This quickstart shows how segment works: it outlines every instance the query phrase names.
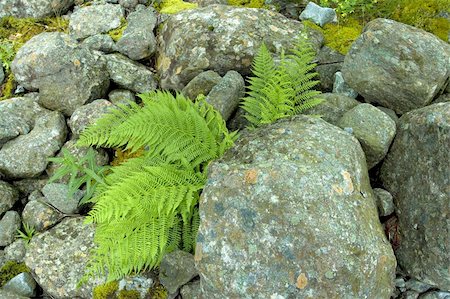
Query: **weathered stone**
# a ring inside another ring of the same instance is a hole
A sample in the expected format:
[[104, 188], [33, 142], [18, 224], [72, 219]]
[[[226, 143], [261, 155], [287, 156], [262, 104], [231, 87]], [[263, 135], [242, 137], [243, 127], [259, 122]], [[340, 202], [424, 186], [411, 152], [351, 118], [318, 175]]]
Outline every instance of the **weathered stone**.
[[364, 154], [356, 139], [338, 128], [319, 119], [301, 115], [289, 120], [283, 120], [258, 130], [244, 131], [233, 148], [226, 152], [223, 158], [209, 165], [208, 180], [200, 199], [200, 214], [201, 220], [195, 256], [201, 279], [202, 296], [208, 298], [389, 298], [392, 290], [396, 264], [392, 250], [382, 231], [369, 181]]
[[85, 129], [90, 125], [94, 124], [97, 120], [103, 117], [113, 107], [114, 107], [112, 103], [108, 101], [103, 99], [99, 99], [92, 102], [88, 104], [81, 106], [74, 111], [67, 123], [72, 133], [72, 138], [78, 138], [81, 132]]
[[148, 290], [154, 285], [155, 275], [152, 275], [152, 272], [146, 272], [133, 276], [129, 276], [125, 277], [119, 281], [119, 290], [125, 289], [128, 290], [135, 290], [139, 292], [141, 296], [141, 298], [145, 298], [148, 293]]
[[39, 90], [39, 104], [47, 108], [60, 111], [67, 115], [71, 115], [76, 108], [93, 99], [102, 98], [109, 85], [109, 78], [107, 74], [105, 60], [97, 53], [93, 53], [89, 49], [78, 44], [75, 39], [66, 34], [57, 32], [42, 33], [32, 38], [23, 46], [19, 50], [11, 66], [17, 82], [29, 90]]
[[450, 93], [445, 93], [447, 94], [443, 94], [437, 98], [437, 99], [433, 101], [433, 105], [435, 103], [447, 102], [450, 102]]
[[20, 227], [20, 218], [19, 214], [15, 211], [7, 211], [1, 219], [0, 222], [0, 246], [7, 246], [11, 244], [15, 239], [17, 233], [17, 229], [21, 228]]
[[20, 263], [22, 263], [24, 259], [26, 252], [26, 242], [22, 239], [21, 238], [14, 241], [14, 242], [4, 248], [4, 259], [8, 261], [14, 261]]
[[[205, 70], [214, 70], [222, 76], [229, 70], [234, 70], [244, 75], [250, 74], [252, 60], [263, 40], [272, 52], [280, 53], [282, 48], [288, 49], [295, 45], [297, 38], [305, 28], [300, 22], [285, 18], [281, 14], [263, 9], [240, 8], [222, 5], [212, 5], [194, 10], [184, 11], [171, 16], [163, 25], [159, 35], [156, 67], [161, 79], [161, 88], [181, 90], [189, 81]], [[317, 51], [323, 42], [323, 35], [313, 30], [311, 39]]]
[[200, 282], [201, 281], [197, 280], [195, 282], [189, 283], [185, 285], [180, 289], [180, 293], [183, 299], [201, 299], [201, 293]]
[[183, 88], [182, 93], [187, 97], [195, 101], [198, 95], [202, 94], [206, 96], [211, 90], [214, 86], [218, 84], [221, 79], [221, 76], [215, 72], [210, 70], [201, 73], [195, 77]]
[[398, 299], [416, 299], [418, 298], [420, 294], [416, 292], [411, 290], [407, 290], [406, 292], [401, 293]]
[[405, 286], [407, 289], [415, 291], [419, 293], [424, 293], [434, 287], [430, 285], [423, 282], [419, 281], [415, 279], [411, 279], [406, 282]]
[[24, 198], [23, 200], [23, 204], [26, 204], [27, 199], [30, 194], [36, 191], [42, 190], [40, 189], [47, 184], [48, 178], [44, 176], [40, 176], [42, 177], [35, 178], [25, 179], [14, 181], [13, 184], [19, 191], [20, 196]]
[[122, 88], [130, 90], [137, 93], [142, 93], [150, 91], [155, 90], [157, 86], [157, 84], [154, 78], [154, 74], [147, 68], [143, 65], [135, 62], [124, 56], [120, 54], [110, 54], [105, 56], [107, 61], [107, 68], [110, 75], [112, 81]]
[[108, 4], [91, 5], [79, 8], [74, 11], [70, 17], [69, 30], [70, 34], [77, 39], [81, 39], [98, 34], [107, 32], [120, 26], [121, 24], [121, 19], [124, 15], [124, 10], [120, 5]]
[[21, 135], [14, 139], [7, 142], [0, 150], [0, 170], [7, 178], [25, 178], [36, 177], [44, 171], [48, 163], [48, 158], [51, 157], [60, 149], [66, 138], [67, 133], [67, 129], [64, 117], [58, 112], [54, 111], [50, 112], [42, 113], [39, 118], [35, 121], [35, 125], [32, 131], [26, 135]]
[[69, 197], [68, 194], [69, 188], [67, 184], [55, 183], [50, 183], [45, 185], [42, 191], [46, 202], [57, 209], [59, 211], [66, 214], [74, 214], [78, 212], [78, 205], [80, 200], [83, 196], [84, 192], [79, 190], [74, 193], [72, 197]]
[[325, 7], [325, 8], [318, 5], [313, 2], [309, 2], [306, 7], [302, 12], [299, 17], [300, 20], [309, 20], [322, 27], [326, 24], [331, 23], [337, 23], [337, 15], [334, 9]]
[[12, 208], [19, 198], [19, 194], [17, 190], [13, 186], [6, 182], [0, 180], [0, 215]]
[[450, 261], [450, 236], [448, 232], [450, 217], [450, 201], [449, 190], [450, 182], [449, 169], [450, 153], [448, 149], [450, 142], [450, 103], [439, 103], [409, 112], [401, 117], [397, 135], [381, 169], [380, 177], [384, 186], [394, 197], [398, 219], [398, 229], [401, 241], [396, 253], [399, 264], [410, 276], [444, 290], [450, 290], [450, 275], [448, 268]]
[[419, 296], [419, 299], [450, 299], [450, 292], [438, 291], [430, 291], [432, 292], [428, 292]]
[[126, 104], [129, 102], [135, 102], [136, 100], [134, 93], [128, 90], [120, 89], [116, 89], [112, 91], [108, 94], [108, 98], [111, 103], [115, 105], [122, 104]]
[[304, 114], [313, 115], [319, 115], [324, 120], [332, 124], [337, 126], [338, 122], [346, 112], [360, 104], [361, 103], [354, 99], [341, 94], [329, 93], [325, 93], [318, 96], [326, 100], [316, 106], [312, 108], [307, 110]]
[[391, 143], [396, 133], [396, 124], [388, 115], [370, 104], [360, 104], [346, 112], [338, 122], [339, 127], [344, 128], [350, 128], [354, 136], [358, 139], [365, 153], [368, 167], [370, 169], [380, 162], [388, 152]]
[[399, 119], [399, 118], [395, 112], [394, 110], [384, 107], [381, 106], [377, 106], [377, 108], [387, 114], [396, 124], [397, 126]]
[[2, 61], [0, 59], [0, 84], [4, 83], [3, 82], [5, 77], [3, 69]]
[[97, 278], [88, 280], [86, 283], [77, 288], [77, 284], [84, 274], [86, 262], [90, 257], [90, 252], [93, 248], [94, 225], [83, 225], [83, 217], [77, 217], [75, 218], [67, 218], [53, 228], [35, 236], [31, 241], [25, 259], [26, 264], [30, 268], [35, 279], [45, 292], [55, 298], [92, 298], [92, 292], [95, 285], [103, 284], [102, 280]]
[[228, 71], [225, 75], [211, 90], [207, 96], [206, 101], [212, 105], [218, 112], [220, 112], [224, 120], [228, 120], [233, 113], [238, 107], [239, 103], [241, 99], [245, 94], [245, 83], [243, 78], [238, 72], [234, 71]]
[[336, 93], [345, 95], [352, 98], [356, 98], [359, 94], [349, 86], [348, 85], [345, 81], [340, 71], [339, 71], [334, 74], [334, 76], [335, 80], [333, 86], [333, 93]]
[[25, 273], [21, 273], [14, 277], [3, 286], [3, 289], [9, 291], [13, 292], [18, 295], [27, 297], [31, 297], [35, 296], [36, 292], [36, 286], [37, 288], [36, 282], [31, 275], [31, 274], [24, 272]]
[[124, 8], [129, 10], [133, 10], [139, 3], [139, 0], [119, 0], [119, 4]]
[[127, 18], [128, 25], [124, 31], [122, 36], [117, 42], [117, 47], [118, 51], [133, 60], [140, 60], [149, 57], [155, 53], [156, 49], [156, 39], [153, 33], [157, 20], [156, 14], [153, 9], [144, 7], [144, 9], [137, 10], [129, 14]]
[[105, 53], [110, 53], [115, 52], [117, 51], [117, 47], [114, 41], [109, 34], [98, 34], [89, 37], [85, 39], [82, 43], [82, 45], [87, 47], [91, 50], [95, 50], [104, 52]]
[[2, 0], [0, 3], [0, 18], [7, 16], [11, 16], [19, 18], [41, 18], [50, 16], [61, 15], [67, 12], [68, 9], [74, 4], [74, 0], [60, 0], [56, 1], [52, 0]]
[[335, 73], [341, 70], [345, 56], [331, 48], [324, 46], [320, 50], [317, 56], [318, 63], [317, 61], [316, 71], [318, 72], [320, 81], [319, 86], [322, 91], [330, 92], [333, 90], [333, 86], [335, 79]]
[[198, 272], [195, 268], [194, 256], [192, 254], [179, 250], [177, 250], [164, 256], [160, 264], [159, 277], [161, 283], [168, 291], [171, 294], [175, 293], [179, 288], [191, 280], [196, 276], [198, 276]]
[[450, 45], [444, 42], [432, 34], [408, 25], [385, 19], [376, 19], [366, 25], [362, 34], [353, 44], [345, 59], [342, 72], [346, 82], [370, 103], [377, 103], [385, 107], [393, 109], [397, 114], [402, 114], [414, 109], [428, 105], [443, 87], [450, 74]]
[[37, 232], [41, 232], [52, 226], [65, 216], [50, 206], [47, 202], [44, 197], [41, 197], [36, 200], [31, 200], [26, 204], [22, 213], [23, 222], [34, 228]]
[[378, 209], [379, 216], [387, 216], [393, 213], [394, 211], [394, 204], [392, 195], [387, 191], [383, 189], [379, 188], [374, 188], [373, 190], [375, 197]]
[[29, 299], [29, 297], [27, 297], [21, 296], [13, 292], [1, 289], [0, 290], [0, 298], [5, 299]]

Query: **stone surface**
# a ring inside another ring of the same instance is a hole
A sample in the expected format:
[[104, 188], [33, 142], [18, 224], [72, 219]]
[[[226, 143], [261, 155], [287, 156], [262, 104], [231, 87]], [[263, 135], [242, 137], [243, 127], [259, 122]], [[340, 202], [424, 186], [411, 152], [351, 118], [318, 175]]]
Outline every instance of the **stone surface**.
[[124, 9], [119, 5], [109, 4], [104, 4], [85, 6], [77, 9], [70, 15], [69, 31], [72, 36], [77, 39], [81, 39], [101, 33], [105, 33], [120, 26], [121, 24], [121, 19], [124, 15]]
[[32, 193], [36, 191], [41, 192], [38, 190], [41, 190], [43, 186], [47, 183], [48, 179], [45, 175], [37, 178], [24, 179], [15, 181], [14, 180], [13, 184], [19, 191], [19, 193], [22, 198], [23, 204], [26, 204], [28, 196]]
[[412, 277], [446, 291], [450, 290], [450, 275], [448, 268], [450, 261], [450, 236], [449, 232], [450, 220], [450, 194], [449, 190], [450, 182], [449, 169], [450, 153], [448, 149], [450, 142], [450, 103], [439, 103], [409, 112], [401, 117], [397, 135], [387, 156], [381, 168], [380, 178], [385, 188], [393, 195], [399, 222], [398, 227], [400, 235], [400, 245], [396, 252], [399, 265]]
[[433, 105], [435, 103], [446, 102], [450, 102], [450, 93], [445, 93], [447, 94], [443, 94], [433, 101]]
[[157, 20], [156, 14], [152, 8], [143, 7], [143, 8], [129, 14], [127, 18], [128, 25], [124, 31], [122, 36], [117, 42], [117, 47], [118, 51], [133, 60], [140, 60], [149, 57], [155, 53], [156, 49], [156, 39], [154, 35], [153, 30], [155, 27]]
[[397, 114], [403, 114], [411, 110], [428, 105], [443, 87], [450, 74], [450, 45], [444, 42], [432, 34], [408, 25], [385, 19], [376, 19], [366, 25], [362, 34], [353, 44], [345, 59], [342, 72], [346, 82], [363, 97], [367, 102], [380, 104], [382, 106], [393, 109]]
[[393, 213], [394, 211], [394, 204], [392, 195], [387, 191], [383, 189], [379, 188], [374, 188], [373, 190], [375, 197], [377, 205], [379, 216], [387, 216]]
[[419, 293], [424, 293], [434, 287], [430, 285], [423, 282], [419, 281], [415, 279], [411, 279], [406, 282], [405, 286], [407, 289], [415, 291]]
[[1, 289], [0, 290], [0, 298], [5, 299], [29, 299], [29, 297], [27, 297], [21, 296], [17, 294], [10, 291], [5, 290]]
[[419, 299], [450, 299], [450, 292], [438, 291], [430, 291], [432, 292], [428, 292], [419, 296]]
[[65, 13], [74, 4], [74, 0], [59, 0], [57, 1], [51, 0], [3, 0], [0, 3], [0, 18], [7, 16], [11, 16], [19, 18], [41, 18], [45, 17], [58, 15], [59, 16]]
[[388, 152], [391, 143], [396, 133], [396, 124], [388, 115], [370, 104], [360, 104], [345, 113], [339, 121], [338, 124], [342, 129], [350, 129], [352, 133], [359, 141], [365, 153], [368, 167], [370, 169], [380, 162]]
[[[180, 90], [197, 75], [206, 70], [214, 70], [222, 76], [229, 70], [234, 70], [244, 75], [250, 74], [252, 59], [264, 40], [270, 51], [280, 53], [282, 47], [291, 49], [296, 42], [296, 36], [300, 34], [305, 27], [299, 22], [286, 18], [280, 14], [263, 9], [254, 9], [220, 5], [212, 5], [194, 10], [184, 11], [171, 16], [162, 26], [158, 39], [157, 61], [156, 67], [161, 79], [160, 83], [162, 88]], [[323, 35], [313, 30], [311, 39], [317, 51], [323, 42]]]
[[198, 276], [198, 272], [195, 268], [194, 256], [192, 254], [179, 250], [177, 250], [164, 256], [161, 262], [159, 272], [159, 279], [162, 285], [168, 290], [169, 294], [174, 294], [178, 289], [191, 280], [196, 276]]
[[198, 280], [191, 283], [189, 283], [185, 285], [180, 289], [180, 293], [183, 299], [202, 299], [201, 294], [200, 281]]
[[59, 211], [65, 214], [74, 214], [78, 212], [78, 204], [80, 200], [83, 196], [84, 192], [78, 190], [70, 199], [68, 195], [69, 188], [67, 184], [57, 183], [49, 183], [42, 188], [42, 192], [47, 203], [54, 207]]
[[213, 71], [209, 70], [199, 74], [195, 77], [182, 89], [182, 93], [187, 97], [195, 101], [198, 95], [202, 94], [207, 96], [213, 87], [221, 81], [221, 76]]
[[54, 225], [64, 217], [64, 215], [53, 208], [48, 204], [44, 197], [41, 197], [35, 200], [31, 200], [26, 204], [22, 213], [23, 222], [30, 226], [34, 227], [37, 232], [41, 232]]
[[118, 85], [119, 87], [127, 89], [137, 93], [142, 93], [156, 89], [157, 84], [154, 78], [154, 74], [147, 68], [143, 65], [135, 62], [124, 56], [120, 54], [110, 54], [105, 56], [107, 61], [107, 69], [112, 81]]
[[245, 94], [245, 83], [243, 78], [238, 72], [234, 71], [228, 71], [225, 75], [211, 90], [205, 100], [212, 105], [218, 112], [220, 112], [224, 120], [228, 120], [233, 113], [238, 107], [239, 103], [241, 99]]
[[91, 50], [95, 50], [104, 52], [105, 53], [110, 53], [115, 52], [117, 51], [117, 47], [114, 41], [109, 34], [98, 34], [89, 37], [84, 40], [83, 39], [82, 45], [87, 47]]
[[115, 105], [122, 104], [126, 104], [129, 102], [136, 102], [136, 98], [134, 94], [131, 91], [123, 89], [116, 89], [112, 91], [108, 94], [108, 98], [111, 103]]
[[0, 221], [0, 246], [6, 246], [10, 245], [14, 241], [16, 237], [17, 231], [20, 227], [20, 218], [19, 214], [15, 211], [7, 211], [3, 216]]
[[343, 63], [345, 55], [342, 54], [324, 45], [320, 50], [317, 56], [318, 63], [317, 61], [316, 71], [318, 72], [320, 81], [319, 85], [319, 89], [325, 92], [330, 92], [333, 90], [333, 86], [335, 79], [334, 77], [336, 72], [341, 70]]
[[154, 276], [152, 272], [146, 272], [133, 276], [128, 276], [120, 280], [119, 281], [119, 290], [125, 289], [128, 290], [135, 290], [139, 292], [141, 296], [141, 298], [145, 298], [146, 294], [148, 293], [148, 289], [151, 288], [154, 284]]
[[396, 124], [397, 126], [399, 119], [399, 118], [395, 112], [394, 110], [384, 107], [381, 106], [377, 106], [377, 108], [387, 114]]
[[0, 62], [0, 84], [2, 84], [4, 80], [5, 77], [3, 67], [1, 59]]
[[15, 188], [10, 184], [6, 182], [0, 180], [0, 215], [12, 208], [14, 204], [18, 201], [19, 197], [19, 194], [16, 188]]
[[313, 2], [309, 2], [306, 7], [301, 13], [299, 17], [300, 20], [309, 20], [322, 27], [326, 24], [331, 23], [337, 23], [337, 15], [334, 9], [325, 7], [325, 8], [318, 5]]
[[12, 243], [4, 248], [4, 259], [8, 261], [14, 261], [19, 263], [23, 262], [26, 252], [26, 243], [23, 239], [19, 238], [20, 239], [17, 239]]
[[36, 288], [37, 286], [35, 281], [31, 275], [32, 274], [26, 273], [20, 273], [20, 274], [14, 277], [3, 286], [3, 289], [9, 291], [13, 292], [18, 295], [27, 297], [31, 297], [35, 296], [36, 292]]
[[337, 126], [339, 121], [346, 112], [360, 104], [361, 103], [354, 99], [341, 94], [329, 93], [325, 93], [320, 95], [321, 98], [326, 99], [322, 103], [312, 108], [305, 111], [305, 114], [312, 115], [319, 115], [324, 120], [332, 124]]
[[103, 99], [99, 99], [92, 102], [88, 104], [81, 106], [74, 111], [67, 123], [72, 133], [72, 138], [78, 138], [81, 132], [85, 129], [90, 125], [94, 124], [97, 120], [104, 116], [112, 107], [114, 107], [112, 103], [108, 101]]
[[132, 10], [139, 4], [139, 0], [119, 0], [119, 4], [124, 8], [127, 9]]
[[46, 293], [55, 298], [92, 298], [93, 287], [104, 282], [99, 279], [91, 279], [79, 288], [76, 288], [77, 282], [81, 279], [84, 274], [85, 266], [90, 257], [90, 251], [93, 247], [94, 225], [84, 225], [82, 216], [73, 218], [66, 218], [60, 223], [54, 227], [34, 237], [30, 243], [25, 259], [26, 264], [31, 269], [33, 277]]
[[345, 81], [340, 71], [339, 71], [334, 74], [334, 76], [335, 80], [333, 85], [333, 89], [332, 92], [335, 93], [342, 94], [352, 98], [356, 98], [359, 94], [349, 86], [348, 85]]
[[0, 172], [9, 178], [27, 178], [36, 177], [44, 171], [48, 163], [48, 158], [53, 156], [61, 147], [65, 140], [67, 135], [67, 129], [64, 117], [61, 113], [54, 111], [40, 114], [42, 115], [35, 121], [35, 125], [32, 131], [26, 135], [21, 135], [14, 139], [7, 142], [0, 150]]
[[39, 104], [47, 108], [60, 111], [67, 115], [71, 115], [76, 108], [93, 99], [101, 98], [109, 87], [109, 79], [104, 59], [99, 54], [91, 52], [89, 49], [78, 44], [75, 39], [66, 34], [57, 32], [37, 34], [20, 48], [12, 63], [11, 68], [17, 82], [29, 90], [39, 90]]
[[367, 171], [364, 154], [357, 140], [340, 129], [317, 118], [301, 115], [289, 120], [284, 120], [257, 130], [243, 132], [233, 148], [226, 152], [222, 159], [212, 163], [209, 169], [208, 180], [200, 198], [200, 214], [201, 220], [196, 250], [196, 264], [200, 272], [202, 294], [206, 298], [389, 298], [393, 287], [396, 263], [391, 247], [384, 235], [379, 221]]

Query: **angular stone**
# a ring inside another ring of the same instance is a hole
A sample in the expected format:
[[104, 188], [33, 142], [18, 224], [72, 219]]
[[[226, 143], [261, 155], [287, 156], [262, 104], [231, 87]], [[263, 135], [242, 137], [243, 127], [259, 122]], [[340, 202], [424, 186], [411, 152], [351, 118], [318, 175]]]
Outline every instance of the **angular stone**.
[[28, 135], [21, 135], [5, 144], [0, 150], [0, 170], [7, 178], [27, 178], [36, 177], [44, 171], [48, 163], [48, 158], [53, 156], [61, 147], [65, 140], [67, 135], [67, 129], [64, 117], [61, 113], [54, 111], [50, 112], [42, 113], [35, 123], [33, 130]]
[[4, 259], [8, 261], [14, 261], [18, 263], [22, 263], [24, 259], [26, 252], [26, 243], [23, 239], [19, 238], [9, 245], [5, 247], [4, 252]]
[[34, 228], [37, 232], [41, 232], [54, 225], [65, 216], [50, 206], [47, 202], [44, 197], [41, 197], [36, 200], [31, 200], [26, 204], [22, 213], [23, 222]]
[[339, 121], [338, 124], [341, 129], [350, 128], [353, 134], [359, 141], [365, 153], [368, 167], [370, 169], [380, 162], [388, 152], [391, 143], [396, 133], [396, 124], [388, 115], [370, 104], [360, 104], [345, 113]]
[[419, 299], [450, 299], [450, 292], [438, 291], [430, 291], [432, 292], [428, 292], [419, 296]]
[[391, 247], [384, 235], [377, 213], [370, 184], [363, 151], [355, 138], [336, 127], [316, 118], [301, 115], [292, 119], [284, 120], [257, 130], [243, 132], [233, 148], [226, 152], [222, 159], [211, 164], [208, 173], [208, 181], [202, 193], [200, 203], [200, 225], [195, 256], [201, 279], [202, 297], [211, 298], [388, 298], [392, 292], [396, 263]]
[[94, 225], [83, 225], [84, 217], [64, 218], [60, 223], [49, 230], [35, 236], [31, 241], [25, 259], [26, 264], [31, 269], [33, 277], [46, 293], [55, 298], [92, 298], [92, 294], [94, 286], [101, 284], [105, 281], [99, 278], [91, 279], [77, 289], [77, 284], [84, 274], [86, 263], [90, 257], [90, 252], [93, 248]]
[[202, 299], [201, 294], [200, 281], [198, 280], [191, 283], [189, 283], [185, 285], [181, 288], [180, 293], [183, 299]]
[[419, 281], [415, 279], [411, 279], [407, 281], [405, 285], [407, 289], [412, 290], [419, 293], [423, 293], [427, 291], [432, 288], [434, 287], [430, 285], [423, 282]]
[[13, 186], [6, 182], [0, 180], [0, 215], [1, 215], [13, 207], [13, 205], [17, 202], [19, 198], [19, 194], [17, 190]]
[[395, 208], [392, 195], [387, 191], [383, 189], [379, 188], [374, 188], [373, 191], [375, 196], [379, 214], [382, 217], [387, 216], [393, 213]]
[[120, 104], [126, 104], [129, 102], [136, 102], [135, 94], [128, 90], [122, 89], [114, 89], [116, 90], [112, 90], [108, 95], [108, 98], [111, 103], [115, 105]]
[[98, 34], [89, 37], [85, 39], [82, 43], [82, 45], [87, 47], [91, 50], [95, 50], [104, 52], [105, 53], [110, 53], [115, 52], [117, 51], [117, 47], [114, 41], [109, 34]]
[[124, 9], [119, 5], [109, 4], [104, 4], [85, 6], [75, 10], [70, 17], [69, 30], [70, 34], [77, 39], [81, 39], [98, 34], [107, 32], [120, 26], [121, 24], [121, 19], [124, 15]]
[[80, 200], [83, 196], [84, 192], [78, 190], [70, 199], [68, 195], [69, 188], [67, 184], [55, 183], [50, 183], [45, 185], [42, 191], [45, 198], [45, 201], [55, 208], [59, 211], [65, 214], [74, 214], [78, 212], [78, 205]]
[[13, 292], [18, 295], [27, 297], [31, 297], [35, 296], [36, 292], [36, 286], [37, 288], [36, 282], [33, 278], [31, 274], [24, 272], [26, 273], [21, 273], [13, 278], [4, 285], [2, 289]]
[[385, 19], [375, 19], [366, 25], [362, 34], [353, 44], [345, 59], [342, 72], [346, 82], [355, 90], [364, 97], [365, 101], [393, 109], [398, 114], [403, 114], [411, 110], [428, 105], [443, 87], [450, 74], [450, 45], [444, 42], [432, 34], [408, 25]]
[[182, 93], [187, 97], [193, 100], [196, 99], [198, 95], [202, 94], [207, 96], [213, 87], [221, 81], [221, 76], [213, 71], [209, 70], [199, 74], [195, 77], [183, 88]]
[[48, 178], [49, 177], [43, 176], [36, 178], [25, 179], [14, 181], [13, 184], [19, 191], [20, 196], [24, 198], [22, 204], [26, 204], [28, 196], [34, 192], [36, 192], [36, 191], [40, 193], [40, 191], [45, 184], [47, 184]]
[[198, 272], [195, 268], [194, 256], [192, 254], [179, 250], [175, 251], [165, 255], [162, 260], [160, 265], [159, 278], [162, 285], [168, 290], [169, 294], [174, 294], [178, 289], [191, 280], [196, 276], [198, 276]]
[[5, 299], [29, 299], [29, 297], [27, 297], [21, 296], [13, 292], [1, 289], [0, 290], [0, 298]]
[[313, 2], [309, 2], [306, 7], [301, 13], [299, 17], [300, 20], [309, 20], [322, 27], [326, 24], [331, 23], [337, 23], [337, 15], [334, 9], [330, 8], [322, 7], [318, 5]]
[[[244, 75], [249, 75], [253, 57], [264, 40], [271, 52], [280, 53], [282, 48], [289, 49], [295, 45], [297, 38], [305, 28], [300, 22], [285, 18], [280, 14], [263, 9], [242, 8], [223, 5], [212, 5], [194, 10], [184, 11], [171, 16], [163, 25], [159, 35], [156, 67], [161, 79], [160, 84], [163, 89], [181, 90], [189, 81], [205, 70], [212, 70], [223, 76], [228, 70], [234, 70]], [[323, 35], [313, 30], [311, 40], [317, 51], [323, 42]]]
[[340, 71], [339, 71], [334, 74], [334, 76], [335, 80], [333, 85], [333, 89], [332, 92], [335, 93], [342, 94], [352, 98], [356, 98], [359, 94], [349, 86], [348, 85], [345, 81]]
[[0, 220], [0, 246], [7, 246], [11, 244], [15, 240], [17, 233], [17, 231], [20, 227], [20, 218], [19, 214], [15, 211], [7, 211]]
[[320, 50], [317, 56], [318, 63], [317, 61], [316, 71], [318, 72], [320, 81], [319, 85], [320, 89], [324, 92], [330, 92], [333, 90], [333, 86], [335, 79], [334, 77], [336, 72], [340, 71], [342, 67], [345, 55], [342, 54], [324, 45]]
[[117, 47], [118, 51], [133, 60], [139, 60], [147, 58], [154, 54], [156, 50], [156, 39], [153, 33], [153, 30], [157, 22], [157, 18], [154, 9], [143, 7], [143, 9], [137, 10], [129, 14], [127, 18], [128, 24], [121, 37], [117, 42]]
[[207, 97], [206, 100], [209, 103], [220, 113], [225, 121], [229, 119], [232, 114], [238, 107], [239, 103], [241, 99], [245, 94], [245, 83], [243, 78], [238, 72], [234, 71], [228, 71], [222, 79], [212, 88]]
[[67, 115], [71, 115], [76, 108], [93, 99], [101, 98], [109, 87], [109, 78], [106, 71], [106, 64], [103, 58], [97, 53], [93, 53], [89, 49], [78, 44], [75, 39], [66, 34], [58, 32], [37, 34], [20, 48], [12, 63], [11, 68], [17, 82], [29, 90], [39, 90], [39, 104], [47, 108], [60, 111]]
[[143, 65], [135, 62], [124, 56], [120, 54], [110, 54], [105, 56], [107, 61], [107, 68], [110, 75], [112, 81], [122, 88], [130, 90], [137, 93], [142, 93], [150, 91], [155, 90], [157, 86], [157, 84], [154, 78], [154, 74], [147, 68]]
[[99, 99], [92, 102], [88, 104], [81, 106], [74, 111], [67, 123], [72, 133], [73, 133], [72, 138], [78, 138], [81, 132], [85, 129], [90, 125], [94, 124], [97, 120], [101, 118], [108, 113], [111, 108], [114, 107], [112, 103], [108, 101], [103, 99]]
[[450, 275], [448, 268], [450, 261], [450, 236], [448, 232], [450, 215], [449, 170], [450, 153], [448, 149], [450, 142], [450, 103], [438, 103], [407, 113], [401, 117], [397, 135], [381, 168], [380, 178], [385, 188], [393, 195], [398, 219], [398, 228], [400, 240], [400, 244], [396, 254], [399, 264], [406, 273], [416, 279], [437, 287], [442, 290], [450, 291]]
[[19, 18], [41, 18], [45, 17], [58, 15], [62, 15], [67, 12], [68, 9], [73, 6], [75, 0], [60, 0], [56, 1], [52, 0], [26, 0], [28, 1], [20, 0], [2, 0], [0, 3], [0, 18], [7, 16], [11, 16]]

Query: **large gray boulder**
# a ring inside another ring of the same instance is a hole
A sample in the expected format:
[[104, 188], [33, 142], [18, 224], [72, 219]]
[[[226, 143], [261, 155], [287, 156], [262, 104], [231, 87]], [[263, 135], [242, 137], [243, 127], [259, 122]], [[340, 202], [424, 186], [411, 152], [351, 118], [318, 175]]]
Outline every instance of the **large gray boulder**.
[[432, 34], [408, 25], [385, 19], [376, 19], [366, 25], [362, 34], [353, 44], [345, 59], [342, 71], [345, 81], [355, 90], [364, 97], [367, 102], [380, 104], [385, 107], [393, 109], [397, 114], [402, 114], [414, 109], [428, 105], [444, 86], [450, 75], [450, 45], [444, 42]]
[[[275, 12], [264, 9], [241, 8], [223, 5], [211, 5], [203, 8], [181, 12], [170, 17], [163, 25], [159, 35], [156, 67], [161, 79], [161, 88], [166, 89], [173, 89], [180, 90], [192, 79], [197, 75], [206, 70], [214, 70], [222, 76], [229, 70], [234, 70], [244, 75], [249, 74], [253, 57], [264, 40], [270, 51], [280, 53], [282, 47], [290, 48], [296, 43], [296, 37], [306, 29], [300, 22], [289, 19]], [[316, 48], [320, 48], [323, 41], [323, 35], [314, 31], [311, 39]]]
[[11, 66], [17, 82], [28, 90], [39, 90], [39, 104], [47, 108], [60, 111], [67, 115], [71, 115], [75, 109], [89, 101], [103, 96], [109, 86], [109, 78], [106, 68], [106, 62], [99, 54], [92, 52], [87, 48], [79, 45], [75, 39], [64, 33], [54, 32], [50, 33], [42, 33], [29, 40], [18, 52]]
[[400, 246], [396, 252], [399, 264], [412, 277], [435, 286], [443, 290], [450, 291], [450, 275], [448, 266], [450, 265], [450, 162], [450, 102], [435, 104], [409, 112], [401, 117], [397, 135], [381, 169], [381, 179], [386, 189], [393, 195], [399, 222]]
[[43, 290], [54, 298], [92, 298], [93, 287], [104, 282], [99, 279], [91, 279], [79, 288], [77, 288], [77, 284], [84, 274], [86, 263], [90, 257], [90, 252], [93, 247], [94, 225], [83, 225], [83, 217], [77, 217], [75, 218], [67, 218], [51, 229], [33, 237], [25, 257], [25, 263], [31, 270], [33, 276]]
[[0, 172], [8, 178], [27, 178], [36, 177], [44, 171], [48, 163], [48, 158], [53, 156], [61, 147], [66, 140], [67, 132], [67, 128], [65, 120], [62, 114], [56, 111], [48, 112], [39, 114], [41, 115], [36, 119], [34, 128], [31, 132], [25, 135], [21, 135], [14, 139], [7, 142], [0, 150]]
[[395, 274], [396, 261], [391, 247], [383, 233], [369, 180], [364, 154], [357, 140], [346, 132], [317, 118], [299, 116], [293, 119], [281, 121], [255, 131], [244, 131], [234, 147], [226, 153], [222, 159], [212, 163], [209, 169], [209, 176], [200, 201], [200, 214], [201, 220], [196, 250], [196, 261], [200, 273], [203, 298], [222, 298], [390, 298]]
[[41, 18], [50, 16], [61, 15], [67, 12], [68, 9], [74, 4], [74, 0], [60, 0], [56, 1], [52, 0], [2, 0], [0, 3], [0, 18], [7, 16], [11, 16], [19, 18]]

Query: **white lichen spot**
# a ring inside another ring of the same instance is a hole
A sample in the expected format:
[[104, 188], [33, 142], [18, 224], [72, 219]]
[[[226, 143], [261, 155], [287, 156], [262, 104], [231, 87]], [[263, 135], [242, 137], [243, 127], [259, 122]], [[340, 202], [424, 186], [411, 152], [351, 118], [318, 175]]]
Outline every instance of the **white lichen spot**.
[[275, 195], [272, 195], [270, 198], [270, 202], [273, 203], [279, 203], [279, 197]]
[[285, 299], [285, 297], [281, 295], [280, 295], [277, 293], [273, 294], [270, 296], [270, 299]]
[[230, 247], [226, 244], [223, 244], [221, 251], [222, 260], [228, 265], [231, 265], [233, 262], [233, 258], [231, 257], [232, 253], [232, 251]]
[[269, 29], [275, 32], [278, 32], [280, 29], [277, 27], [273, 25], [271, 25], [270, 24]]

